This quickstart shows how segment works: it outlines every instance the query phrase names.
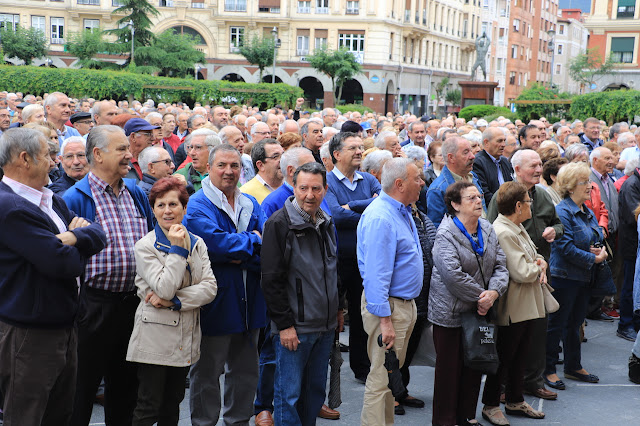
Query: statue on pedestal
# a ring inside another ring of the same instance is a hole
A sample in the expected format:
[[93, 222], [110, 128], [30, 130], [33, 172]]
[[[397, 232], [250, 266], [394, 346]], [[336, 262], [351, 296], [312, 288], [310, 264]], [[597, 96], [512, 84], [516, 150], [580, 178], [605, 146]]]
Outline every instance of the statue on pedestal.
[[477, 68], [480, 67], [483, 73], [484, 81], [488, 80], [487, 79], [487, 75], [485, 58], [489, 49], [490, 45], [490, 40], [486, 34], [485, 32], [475, 40], [476, 52], [476, 59], [471, 72], [471, 77], [472, 81], [475, 81], [475, 76]]

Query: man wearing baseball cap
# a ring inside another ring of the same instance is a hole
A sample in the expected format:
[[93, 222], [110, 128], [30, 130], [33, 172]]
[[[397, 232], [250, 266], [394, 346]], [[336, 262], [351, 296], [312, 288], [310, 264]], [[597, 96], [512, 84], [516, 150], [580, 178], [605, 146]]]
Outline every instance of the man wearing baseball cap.
[[125, 133], [129, 140], [132, 157], [129, 164], [130, 168], [129, 173], [124, 177], [134, 179], [138, 182], [142, 179], [142, 171], [138, 161], [138, 155], [146, 148], [152, 145], [153, 139], [153, 135], [152, 131], [155, 129], [159, 129], [161, 127], [152, 125], [145, 120], [140, 118], [132, 118], [125, 124], [124, 129]]

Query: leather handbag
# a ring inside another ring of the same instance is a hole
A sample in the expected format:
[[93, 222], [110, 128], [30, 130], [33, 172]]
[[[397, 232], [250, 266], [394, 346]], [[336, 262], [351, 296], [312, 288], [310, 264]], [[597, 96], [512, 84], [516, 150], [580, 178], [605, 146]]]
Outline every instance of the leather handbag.
[[560, 306], [556, 299], [551, 293], [552, 289], [546, 282], [541, 284], [545, 309], [547, 313], [554, 313], [559, 310]]

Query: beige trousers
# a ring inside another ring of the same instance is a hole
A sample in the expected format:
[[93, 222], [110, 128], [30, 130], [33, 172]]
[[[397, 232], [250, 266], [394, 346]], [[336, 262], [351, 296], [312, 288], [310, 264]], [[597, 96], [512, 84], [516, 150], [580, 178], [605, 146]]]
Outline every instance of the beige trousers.
[[[390, 425], [394, 423], [394, 399], [388, 385], [388, 373], [384, 366], [385, 354], [385, 348], [378, 346], [377, 338], [381, 333], [380, 318], [368, 312], [366, 308], [367, 302], [363, 291], [361, 309], [364, 329], [368, 335], [368, 354], [372, 365], [366, 381], [363, 407], [361, 418], [361, 425]], [[401, 367], [404, 363], [408, 344], [417, 316], [417, 312], [415, 302], [390, 297], [391, 318], [395, 331], [396, 336], [393, 348], [400, 363]]]

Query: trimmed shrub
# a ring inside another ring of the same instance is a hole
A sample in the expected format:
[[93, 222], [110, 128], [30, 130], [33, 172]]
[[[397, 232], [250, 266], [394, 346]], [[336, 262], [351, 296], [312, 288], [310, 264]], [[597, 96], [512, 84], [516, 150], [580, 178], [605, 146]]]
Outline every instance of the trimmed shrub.
[[583, 120], [589, 117], [595, 117], [599, 119], [604, 120], [610, 125], [617, 122], [626, 121], [633, 123], [636, 116], [640, 116], [640, 91], [636, 90], [618, 90], [612, 91], [597, 92], [578, 96], [573, 100], [570, 109], [570, 113], [573, 118]]
[[[549, 122], [554, 122], [558, 121], [562, 118], [568, 118], [569, 110], [569, 104], [517, 104], [517, 114], [520, 119], [526, 123], [533, 119], [537, 119], [543, 116], [547, 118]], [[561, 93], [556, 89], [551, 89], [538, 83], [534, 83], [523, 90], [516, 100], [558, 100], [571, 99], [573, 95], [566, 93]]]
[[459, 113], [458, 112], [458, 117], [464, 118], [468, 121], [475, 117], [479, 118], [495, 114], [504, 115], [510, 113], [510, 109], [506, 107], [502, 107], [491, 105], [472, 105], [461, 109]]
[[343, 114], [349, 111], [354, 112], [359, 112], [362, 114], [374, 111], [371, 108], [356, 104], [345, 104], [343, 105], [338, 105], [336, 108]]
[[519, 118], [518, 117], [516, 113], [508, 112], [499, 112], [501, 113], [496, 113], [483, 117], [487, 122], [490, 122], [497, 119], [497, 118], [501, 116], [505, 118], [505, 119], [509, 119], [511, 122], [515, 122], [515, 120]]

